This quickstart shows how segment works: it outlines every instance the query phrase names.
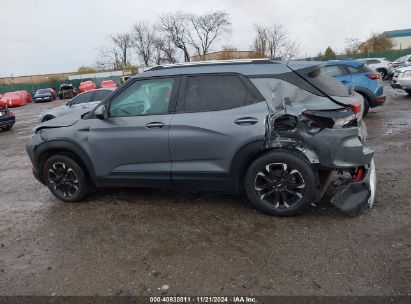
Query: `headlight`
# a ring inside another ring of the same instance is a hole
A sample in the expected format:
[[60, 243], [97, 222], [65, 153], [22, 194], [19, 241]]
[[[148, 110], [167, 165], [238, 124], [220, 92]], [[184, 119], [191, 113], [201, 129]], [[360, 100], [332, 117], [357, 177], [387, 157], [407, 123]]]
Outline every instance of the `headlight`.
[[411, 77], [411, 70], [407, 71], [405, 71], [402, 76], [403, 77]]

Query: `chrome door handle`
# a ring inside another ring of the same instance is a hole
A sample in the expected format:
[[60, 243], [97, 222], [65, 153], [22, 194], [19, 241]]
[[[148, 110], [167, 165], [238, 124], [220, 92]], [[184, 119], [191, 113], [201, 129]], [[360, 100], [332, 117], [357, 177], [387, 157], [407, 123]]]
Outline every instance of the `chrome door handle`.
[[164, 127], [164, 123], [160, 122], [152, 122], [145, 125], [146, 129], [147, 128], [153, 129], [160, 128]]
[[244, 118], [239, 118], [234, 121], [236, 124], [241, 125], [253, 125], [257, 123], [258, 121], [259, 120], [253, 117], [242, 117]]

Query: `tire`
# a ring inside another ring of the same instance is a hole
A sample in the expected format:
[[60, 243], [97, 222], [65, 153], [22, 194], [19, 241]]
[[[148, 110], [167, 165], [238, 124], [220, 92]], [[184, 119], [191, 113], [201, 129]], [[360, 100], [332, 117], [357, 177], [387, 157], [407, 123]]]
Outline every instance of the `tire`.
[[377, 68], [377, 73], [378, 71], [381, 75], [383, 81], [384, 80], [387, 78], [387, 70], [386, 70], [382, 68], [378, 69]]
[[266, 213], [276, 216], [293, 216], [302, 213], [308, 208], [315, 197], [318, 177], [313, 167], [301, 156], [291, 151], [283, 150], [277, 150], [265, 154], [254, 161], [248, 168], [244, 181], [244, 187], [248, 197], [252, 204], [258, 209]]
[[49, 189], [56, 197], [65, 202], [77, 202], [82, 200], [87, 194], [88, 189], [87, 178], [83, 169], [78, 164], [78, 163], [68, 156], [62, 155], [54, 155], [47, 159], [43, 167], [43, 174], [44, 180]]
[[363, 93], [359, 92], [356, 92], [363, 96], [364, 102], [364, 106], [363, 117], [364, 117], [368, 114], [370, 106], [369, 105], [369, 100], [367, 96]]

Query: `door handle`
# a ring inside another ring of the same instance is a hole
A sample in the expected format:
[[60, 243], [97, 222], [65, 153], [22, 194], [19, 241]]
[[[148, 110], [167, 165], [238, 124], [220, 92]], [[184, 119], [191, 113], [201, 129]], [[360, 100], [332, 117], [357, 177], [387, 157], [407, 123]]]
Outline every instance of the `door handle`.
[[258, 121], [259, 120], [253, 117], [242, 117], [244, 118], [239, 118], [234, 121], [236, 124], [241, 125], [253, 125], [257, 123]]
[[160, 122], [153, 122], [146, 124], [145, 127], [151, 129], [156, 129], [164, 127], [164, 123]]

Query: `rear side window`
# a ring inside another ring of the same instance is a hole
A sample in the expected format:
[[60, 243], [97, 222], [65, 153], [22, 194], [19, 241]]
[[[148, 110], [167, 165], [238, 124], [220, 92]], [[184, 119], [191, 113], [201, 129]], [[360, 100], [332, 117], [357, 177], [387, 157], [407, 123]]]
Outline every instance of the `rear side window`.
[[323, 72], [332, 77], [335, 77], [340, 76], [344, 74], [344, 70], [339, 66], [333, 65], [335, 66], [326, 66], [322, 68], [322, 72]]
[[310, 83], [319, 89], [326, 94], [330, 96], [335, 96], [346, 97], [350, 96], [348, 89], [343, 85], [339, 81], [323, 72], [322, 73], [322, 69], [318, 69], [308, 73], [305, 77]]
[[186, 88], [184, 102], [184, 111], [190, 112], [211, 111], [229, 109], [243, 106], [253, 101], [253, 98], [251, 93], [238, 76], [234, 75], [202, 75], [200, 76], [191, 76], [187, 78]]
[[97, 92], [96, 90], [91, 101], [102, 101], [106, 97], [112, 93], [112, 91], [108, 90], [98, 90]]

